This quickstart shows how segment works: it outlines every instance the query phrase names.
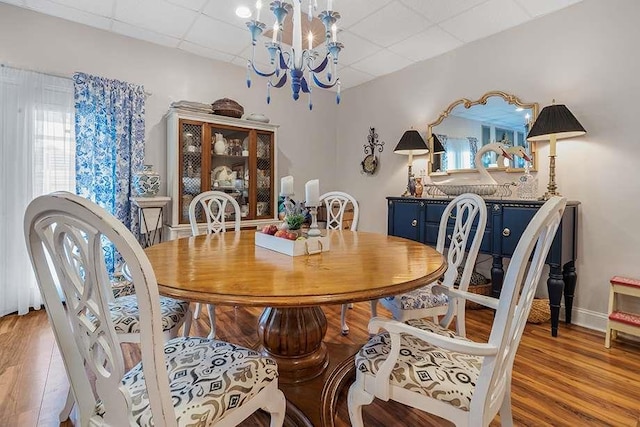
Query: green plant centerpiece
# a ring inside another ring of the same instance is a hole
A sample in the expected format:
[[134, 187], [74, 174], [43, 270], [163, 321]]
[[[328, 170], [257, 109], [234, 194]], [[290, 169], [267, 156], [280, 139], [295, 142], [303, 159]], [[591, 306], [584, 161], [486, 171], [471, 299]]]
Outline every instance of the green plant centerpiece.
[[308, 213], [302, 202], [296, 202], [288, 198], [286, 198], [283, 204], [285, 216], [284, 217], [283, 222], [280, 228], [295, 233], [300, 237], [300, 230], [303, 224], [307, 221]]
[[300, 213], [291, 213], [286, 216], [284, 220], [286, 224], [288, 229], [292, 231], [295, 230], [299, 230], [304, 222], [306, 218], [304, 214]]

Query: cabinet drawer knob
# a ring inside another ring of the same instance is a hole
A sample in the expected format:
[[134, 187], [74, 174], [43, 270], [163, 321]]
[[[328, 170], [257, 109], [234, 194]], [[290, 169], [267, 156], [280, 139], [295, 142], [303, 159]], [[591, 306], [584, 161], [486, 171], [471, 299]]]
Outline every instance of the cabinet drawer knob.
[[504, 228], [502, 232], [502, 235], [505, 237], [509, 237], [511, 233], [510, 229], [508, 228]]
[[411, 223], [412, 226], [415, 227], [417, 226], [417, 221], [415, 218]]

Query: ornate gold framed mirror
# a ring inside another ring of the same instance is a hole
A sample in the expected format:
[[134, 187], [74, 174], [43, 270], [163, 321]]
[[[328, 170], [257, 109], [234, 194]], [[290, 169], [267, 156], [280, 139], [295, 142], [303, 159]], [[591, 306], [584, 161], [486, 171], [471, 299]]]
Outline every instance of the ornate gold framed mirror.
[[[492, 171], [522, 172], [528, 156], [531, 160], [531, 170], [537, 170], [537, 160], [535, 150], [535, 142], [527, 142], [526, 137], [538, 114], [538, 103], [524, 103], [517, 96], [500, 91], [486, 92], [479, 100], [460, 99], [453, 102], [444, 110], [436, 120], [428, 125], [427, 133], [430, 150], [429, 175], [436, 175], [476, 171], [479, 167]], [[476, 155], [484, 146], [496, 142], [501, 143], [513, 157], [512, 161], [491, 151], [482, 154], [477, 160]], [[434, 145], [434, 138], [438, 138]]]

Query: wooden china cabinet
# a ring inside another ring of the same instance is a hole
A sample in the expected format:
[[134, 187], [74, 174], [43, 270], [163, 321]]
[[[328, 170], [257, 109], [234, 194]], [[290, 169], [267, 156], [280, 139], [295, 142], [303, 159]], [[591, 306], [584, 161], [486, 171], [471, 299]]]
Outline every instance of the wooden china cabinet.
[[[242, 227], [247, 228], [273, 222], [277, 214], [277, 198], [275, 184], [276, 170], [276, 153], [277, 125], [263, 123], [171, 108], [167, 116], [167, 192], [171, 199], [171, 207], [167, 223], [168, 230], [167, 237], [172, 239], [191, 235], [188, 212], [191, 200], [198, 194], [205, 191], [216, 190], [230, 194], [240, 204]], [[230, 225], [235, 219], [234, 212], [229, 205], [225, 214]], [[204, 221], [198, 207], [197, 214]]]

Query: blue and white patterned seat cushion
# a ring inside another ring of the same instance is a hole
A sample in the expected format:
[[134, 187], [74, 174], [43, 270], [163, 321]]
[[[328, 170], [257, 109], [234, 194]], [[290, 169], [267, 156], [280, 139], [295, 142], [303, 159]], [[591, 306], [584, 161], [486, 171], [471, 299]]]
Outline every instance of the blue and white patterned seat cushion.
[[387, 305], [387, 304], [396, 306], [403, 310], [424, 309], [446, 305], [448, 302], [448, 296], [444, 294], [433, 294], [432, 289], [436, 283], [433, 283], [406, 293], [390, 297], [385, 297], [382, 305]]
[[[179, 426], [195, 426], [202, 427], [212, 425], [257, 394], [278, 377], [277, 366], [273, 359], [261, 356], [258, 352], [222, 341], [193, 337], [172, 339], [164, 345], [164, 350], [170, 384], [170, 393]], [[122, 384], [130, 391], [133, 417], [138, 426], [153, 426], [153, 421], [141, 363], [139, 363], [123, 377]], [[96, 406], [95, 414], [99, 417], [104, 417], [105, 411], [104, 405], [99, 401]]]
[[115, 280], [111, 282], [111, 287], [113, 291], [114, 298], [118, 298], [124, 296], [131, 295], [135, 294], [135, 290], [132, 282], [125, 280]]
[[[398, 360], [391, 374], [391, 384], [450, 404], [462, 410], [468, 411], [483, 359], [484, 358], [445, 350], [407, 334], [401, 334], [401, 347]], [[361, 372], [372, 375], [376, 374], [387, 357], [391, 347], [390, 337], [388, 333], [384, 332], [373, 337], [358, 353], [355, 360], [357, 369]], [[446, 336], [465, 340], [467, 339], [456, 336], [454, 332], [443, 328], [425, 319], [416, 319], [405, 322], [412, 326]]]
[[[116, 298], [114, 302], [109, 304], [111, 320], [114, 324], [117, 333], [140, 333], [139, 311], [136, 295], [129, 295]], [[160, 297], [160, 303], [163, 331], [168, 331], [174, 328], [185, 317], [190, 303], [166, 297]], [[93, 322], [97, 322], [97, 318], [93, 318]]]

